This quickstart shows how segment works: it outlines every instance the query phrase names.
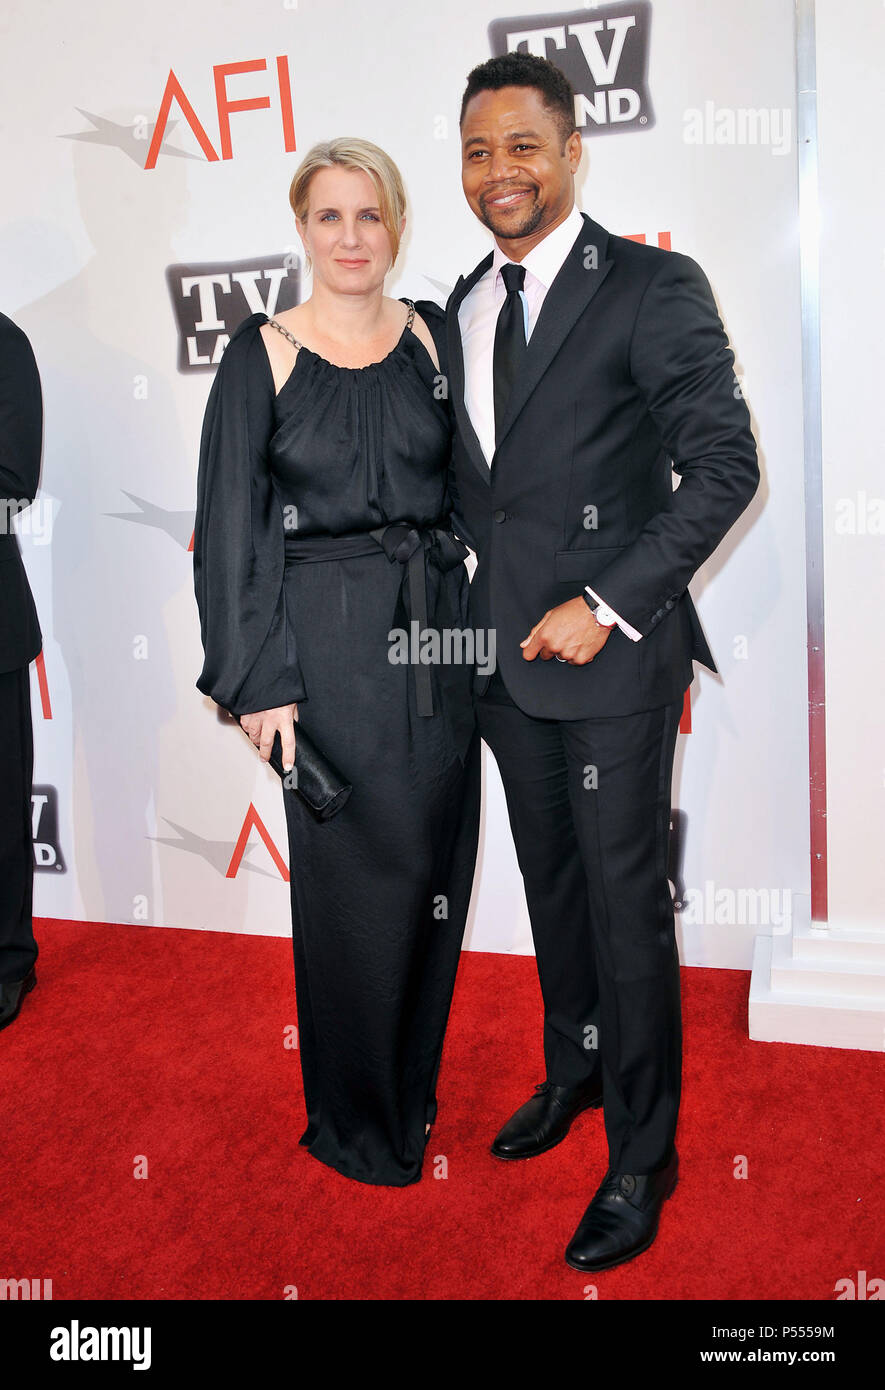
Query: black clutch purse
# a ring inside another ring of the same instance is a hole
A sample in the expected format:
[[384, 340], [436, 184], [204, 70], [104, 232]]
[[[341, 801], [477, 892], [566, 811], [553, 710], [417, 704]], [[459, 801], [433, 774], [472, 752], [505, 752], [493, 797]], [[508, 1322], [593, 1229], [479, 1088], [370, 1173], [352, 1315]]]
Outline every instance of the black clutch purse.
[[[296, 749], [294, 768], [287, 773], [283, 770], [281, 741], [279, 731], [275, 735], [268, 763], [280, 777], [285, 790], [297, 795], [316, 820], [321, 822], [329, 820], [345, 805], [353, 788], [322, 753], [310, 737], [300, 726], [299, 721], [294, 721]], [[235, 716], [230, 716], [242, 728]]]

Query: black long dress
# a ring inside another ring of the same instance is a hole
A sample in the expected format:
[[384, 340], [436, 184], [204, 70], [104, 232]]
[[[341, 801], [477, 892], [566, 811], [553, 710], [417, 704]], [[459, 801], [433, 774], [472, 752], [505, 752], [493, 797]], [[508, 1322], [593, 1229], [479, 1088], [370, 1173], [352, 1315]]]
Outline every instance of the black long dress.
[[201, 441], [193, 567], [205, 661], [197, 687], [236, 715], [297, 702], [299, 724], [354, 786], [350, 799], [334, 819], [318, 824], [293, 793], [285, 791], [299, 1044], [308, 1124], [299, 1142], [315, 1157], [355, 1180], [403, 1186], [420, 1178], [428, 1125], [435, 1119], [437, 1076], [471, 891], [479, 826], [480, 750], [471, 701], [472, 666], [457, 659], [435, 665], [392, 661], [390, 633], [468, 628], [466, 550], [448, 529], [447, 469], [451, 445], [443, 312], [429, 300], [416, 304], [441, 354], [439, 370], [409, 324], [387, 358], [361, 369], [339, 368], [302, 346], [278, 396], [260, 329], [268, 316], [253, 314], [232, 334], [209, 394]]

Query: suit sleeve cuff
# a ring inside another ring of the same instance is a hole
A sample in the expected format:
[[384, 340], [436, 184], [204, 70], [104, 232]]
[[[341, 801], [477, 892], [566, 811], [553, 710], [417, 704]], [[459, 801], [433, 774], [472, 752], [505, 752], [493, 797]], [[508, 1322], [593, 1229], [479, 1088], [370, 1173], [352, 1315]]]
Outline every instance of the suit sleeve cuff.
[[625, 621], [612, 609], [607, 606], [604, 601], [590, 586], [586, 584], [585, 589], [599, 605], [596, 615], [597, 621], [606, 626], [617, 625], [624, 635], [634, 642], [641, 640], [642, 634]]

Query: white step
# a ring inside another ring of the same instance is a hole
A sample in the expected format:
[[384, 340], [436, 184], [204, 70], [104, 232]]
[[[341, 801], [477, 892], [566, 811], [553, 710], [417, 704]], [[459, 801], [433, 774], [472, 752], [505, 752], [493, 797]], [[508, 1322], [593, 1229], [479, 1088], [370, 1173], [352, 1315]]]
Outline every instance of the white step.
[[827, 928], [814, 924], [793, 921], [793, 957], [811, 960], [842, 960], [879, 966], [885, 971], [885, 929], [850, 929], [834, 927]]
[[755, 939], [748, 1010], [749, 1037], [754, 1040], [876, 1051], [885, 1051], [885, 996], [867, 992], [848, 995], [832, 992], [818, 976], [808, 973], [808, 992], [773, 988], [772, 983], [772, 947], [777, 938], [759, 934]]
[[[802, 928], [797, 927], [791, 935], [771, 935], [771, 968], [770, 985], [773, 990], [794, 993], [822, 993], [839, 996], [872, 996], [885, 998], [885, 942], [878, 957], [868, 948], [854, 953], [845, 951], [844, 943], [831, 937], [828, 942], [814, 942], [802, 936]], [[808, 952], [811, 946], [820, 948]]]

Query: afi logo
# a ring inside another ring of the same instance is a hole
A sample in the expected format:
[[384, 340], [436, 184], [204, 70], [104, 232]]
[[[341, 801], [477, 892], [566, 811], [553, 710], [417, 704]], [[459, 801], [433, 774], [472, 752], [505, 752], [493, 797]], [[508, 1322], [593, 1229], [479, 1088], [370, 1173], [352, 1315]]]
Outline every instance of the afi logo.
[[585, 136], [627, 130], [647, 130], [654, 122], [647, 82], [651, 6], [648, 0], [637, 0], [631, 4], [616, 4], [597, 8], [493, 21], [488, 28], [492, 55], [499, 56], [509, 52], [523, 52], [550, 60], [567, 76], [575, 92], [575, 123]]
[[300, 292], [300, 261], [292, 253], [278, 254], [232, 263], [177, 264], [167, 267], [166, 277], [179, 332], [178, 369], [183, 372], [211, 370], [217, 365], [232, 333], [243, 320], [255, 313], [265, 313], [270, 317], [297, 304]]
[[[227, 79], [246, 73], [267, 70], [265, 58], [241, 62], [215, 65], [213, 69], [216, 111], [221, 159], [228, 160], [232, 158], [230, 114], [271, 108], [271, 100], [269, 95], [234, 99], [228, 94]], [[219, 161], [219, 156], [175, 73], [170, 68], [144, 168], [149, 170], [155, 167], [165, 132], [173, 99], [177, 104], [209, 162]], [[293, 108], [287, 55], [276, 57], [277, 87], [284, 150], [291, 153], [296, 149]]]

